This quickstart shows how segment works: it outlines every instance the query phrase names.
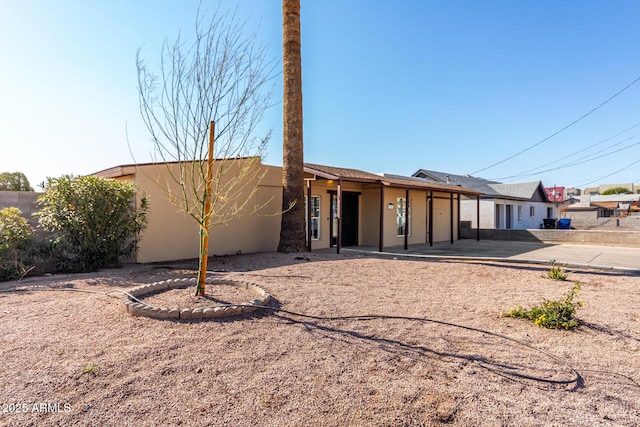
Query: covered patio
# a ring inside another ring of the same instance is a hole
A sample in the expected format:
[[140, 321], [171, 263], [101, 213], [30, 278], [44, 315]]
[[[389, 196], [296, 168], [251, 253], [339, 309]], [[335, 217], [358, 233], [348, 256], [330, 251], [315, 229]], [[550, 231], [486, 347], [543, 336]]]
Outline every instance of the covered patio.
[[408, 250], [409, 245], [420, 244], [432, 245], [436, 242], [453, 242], [459, 238], [461, 196], [475, 197], [479, 203], [480, 192], [459, 186], [430, 182], [420, 178], [380, 175], [354, 169], [342, 168], [306, 163], [304, 168], [307, 193], [305, 199], [307, 218], [307, 243], [309, 250], [335, 247], [338, 254], [343, 246], [361, 246], [376, 247], [382, 253], [386, 248], [401, 246]]

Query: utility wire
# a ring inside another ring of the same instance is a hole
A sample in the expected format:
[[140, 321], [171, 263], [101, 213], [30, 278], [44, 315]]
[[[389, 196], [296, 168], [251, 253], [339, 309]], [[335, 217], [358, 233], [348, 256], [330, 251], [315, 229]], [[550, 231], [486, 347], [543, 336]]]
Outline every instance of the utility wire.
[[[613, 151], [611, 151], [600, 156], [592, 157], [583, 156], [583, 157], [572, 162], [566, 163], [556, 167], [543, 170], [539, 170], [535, 172], [526, 174], [521, 174], [517, 177], [526, 177], [557, 170], [575, 166], [596, 160], [599, 160], [603, 158], [634, 147], [640, 145], [640, 140], [631, 144]], [[600, 150], [597, 154], [605, 150]], [[621, 143], [625, 141], [619, 142]]]
[[[630, 130], [640, 126], [640, 121], [632, 126], [625, 129], [612, 136], [599, 141], [584, 148], [561, 157], [534, 168], [528, 169], [520, 173], [504, 177], [495, 178], [494, 180], [499, 181], [512, 180], [516, 178], [529, 176], [548, 171], [549, 170], [541, 171], [540, 170], [551, 165], [575, 156], [588, 150], [611, 140], [621, 135]], [[614, 147], [639, 135], [639, 134], [635, 134], [619, 142], [608, 148]], [[561, 166], [550, 170], [555, 170], [566, 166]], [[595, 153], [596, 154], [604, 150], [602, 150]]]
[[549, 136], [534, 144], [502, 160], [491, 165], [471, 173], [472, 176], [489, 169], [506, 162], [538, 146], [571, 127], [584, 119], [608, 103], [640, 80], [640, 76], [633, 80], [633, 81], [613, 95], [593, 109]]
[[635, 161], [611, 173], [604, 176], [598, 178], [589, 182], [583, 183], [578, 185], [574, 185], [571, 187], [583, 187], [609, 177], [623, 171], [632, 166], [636, 164], [640, 163], [640, 159]]

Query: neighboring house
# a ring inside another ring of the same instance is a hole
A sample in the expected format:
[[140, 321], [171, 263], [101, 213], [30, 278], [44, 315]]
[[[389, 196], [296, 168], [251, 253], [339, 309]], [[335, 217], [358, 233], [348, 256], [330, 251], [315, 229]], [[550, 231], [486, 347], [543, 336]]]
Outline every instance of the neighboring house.
[[571, 199], [569, 198], [581, 196], [582, 192], [580, 189], [574, 187], [570, 187], [565, 189], [564, 200]]
[[603, 184], [596, 187], [589, 187], [585, 188], [583, 194], [586, 195], [596, 196], [600, 195], [607, 190], [618, 188], [624, 188], [634, 194], [640, 194], [640, 185], [635, 185], [632, 183], [619, 183], [617, 184]]
[[412, 175], [433, 182], [447, 182], [454, 185], [460, 185], [483, 194], [477, 202], [476, 198], [463, 197], [460, 202], [461, 208], [460, 215], [462, 221], [469, 221], [472, 228], [477, 228], [479, 219], [481, 229], [530, 229], [543, 227], [545, 219], [555, 219], [556, 215], [555, 204], [550, 201], [541, 182], [537, 181], [524, 183], [506, 184], [466, 175], [458, 175], [421, 169]]
[[548, 199], [552, 202], [556, 203], [560, 203], [564, 201], [566, 196], [565, 189], [565, 187], [561, 187], [556, 186], [552, 187], [545, 187], [544, 189]]
[[[334, 247], [339, 251], [342, 246], [372, 246], [381, 251], [393, 246], [458, 240], [460, 222], [460, 201], [466, 197], [480, 197], [480, 192], [455, 185], [450, 185], [409, 178], [392, 178], [358, 170], [311, 164], [305, 164], [304, 171], [307, 191], [304, 202], [307, 207], [307, 241], [311, 250]], [[174, 192], [178, 189], [170, 178], [170, 173], [180, 167], [180, 162], [123, 165], [95, 173], [96, 176], [134, 182], [151, 197], [147, 228], [142, 235], [136, 262], [149, 262], [197, 258], [199, 251], [198, 227], [196, 222], [170, 203], [164, 189], [168, 184]], [[280, 228], [280, 211], [282, 196], [282, 168], [259, 164], [264, 176], [260, 182], [252, 183], [248, 187], [258, 186], [250, 205], [267, 205], [259, 214], [241, 216], [224, 225], [211, 228], [209, 255], [218, 255], [254, 252], [271, 252], [277, 250]]]
[[572, 199], [562, 207], [562, 213], [564, 217], [572, 219], [574, 224], [578, 224], [582, 221], [594, 220], [598, 218], [623, 217], [629, 216], [640, 212], [640, 194], [594, 195], [585, 194], [577, 198]]

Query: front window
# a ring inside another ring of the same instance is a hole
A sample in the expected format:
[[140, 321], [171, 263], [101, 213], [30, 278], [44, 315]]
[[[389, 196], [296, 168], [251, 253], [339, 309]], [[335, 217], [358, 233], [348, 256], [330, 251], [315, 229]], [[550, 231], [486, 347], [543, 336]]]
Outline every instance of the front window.
[[534, 217], [535, 215], [535, 206], [530, 206], [530, 217]]
[[[310, 214], [311, 218], [311, 236], [312, 240], [319, 240], [320, 216], [320, 196], [311, 196], [311, 210]], [[305, 223], [307, 222], [309, 217], [308, 204], [307, 198], [305, 195]], [[308, 233], [309, 229], [308, 224], [305, 228], [306, 232], [307, 240], [308, 238]]]
[[[403, 198], [397, 198], [397, 236], [404, 236], [406, 230], [409, 236], [411, 229], [410, 231], [411, 214], [409, 208], [408, 214], [408, 218], [405, 218], [405, 215], [407, 212], [406, 200]], [[408, 223], [405, 223], [405, 219], [408, 219]]]
[[522, 215], [523, 217], [522, 211], [522, 207], [523, 206], [519, 205], [517, 207], [517, 219], [520, 223], [522, 220]]

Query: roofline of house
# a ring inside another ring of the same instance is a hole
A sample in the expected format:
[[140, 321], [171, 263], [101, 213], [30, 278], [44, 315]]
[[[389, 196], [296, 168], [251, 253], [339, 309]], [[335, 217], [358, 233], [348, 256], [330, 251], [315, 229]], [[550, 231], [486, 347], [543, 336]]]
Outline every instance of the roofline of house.
[[[405, 179], [397, 177], [388, 177], [382, 176], [375, 178], [355, 177], [341, 176], [323, 171], [315, 167], [304, 165], [304, 171], [309, 174], [329, 180], [340, 180], [348, 182], [370, 183], [382, 185], [386, 187], [393, 188], [439, 191], [448, 192], [459, 194], [480, 196], [484, 193], [478, 191], [459, 186], [436, 183], [431, 183], [427, 181], [414, 181], [410, 179]], [[371, 175], [375, 175], [367, 172], [349, 169]], [[339, 168], [343, 170], [348, 168]]]

